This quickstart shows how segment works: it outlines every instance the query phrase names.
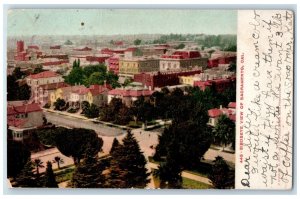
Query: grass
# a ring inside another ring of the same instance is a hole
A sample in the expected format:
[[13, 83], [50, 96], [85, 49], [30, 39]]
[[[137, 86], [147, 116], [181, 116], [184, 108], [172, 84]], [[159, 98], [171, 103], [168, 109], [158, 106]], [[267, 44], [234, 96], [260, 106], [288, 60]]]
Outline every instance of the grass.
[[202, 182], [197, 181], [193, 180], [183, 177], [183, 183], [182, 185], [184, 189], [208, 189], [212, 188], [212, 186], [204, 183]]
[[[203, 177], [206, 177], [207, 179], [210, 170], [211, 168], [210, 169], [210, 164], [202, 162], [198, 165], [197, 169], [191, 170], [183, 170], [188, 173], [189, 173]], [[160, 163], [159, 161], [155, 161], [152, 156], [148, 156], [148, 158], [149, 162], [154, 163], [159, 165]]]
[[73, 173], [75, 169], [73, 166], [72, 168], [68, 168], [64, 170], [59, 171], [55, 173], [56, 175], [56, 179], [57, 183], [65, 182], [66, 181], [71, 180]]
[[[212, 186], [202, 182], [197, 181], [187, 178], [183, 177], [182, 180], [183, 180], [182, 183], [182, 188], [185, 189], [211, 189], [212, 187]], [[160, 188], [160, 182], [159, 178], [153, 175], [153, 179], [155, 188]], [[154, 170], [154, 169], [151, 169], [153, 174]]]

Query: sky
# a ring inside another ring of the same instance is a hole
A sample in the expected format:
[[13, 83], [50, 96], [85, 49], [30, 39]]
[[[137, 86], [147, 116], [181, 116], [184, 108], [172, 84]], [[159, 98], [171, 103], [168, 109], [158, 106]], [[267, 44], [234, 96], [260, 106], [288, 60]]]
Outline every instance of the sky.
[[237, 26], [237, 11], [231, 10], [202, 10], [188, 9], [184, 10], [176, 9], [171, 10], [165, 9], [130, 9], [132, 10], [124, 9], [16, 9], [8, 11], [7, 32], [7, 36], [21, 36], [44, 35], [105, 35], [158, 34], [168, 34], [172, 33], [181, 34], [202, 34], [236, 34]]

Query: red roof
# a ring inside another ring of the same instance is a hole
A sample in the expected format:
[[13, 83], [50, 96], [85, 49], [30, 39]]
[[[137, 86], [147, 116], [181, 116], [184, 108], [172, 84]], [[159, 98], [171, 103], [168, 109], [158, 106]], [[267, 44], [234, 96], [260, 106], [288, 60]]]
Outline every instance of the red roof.
[[40, 87], [46, 90], [53, 90], [59, 88], [66, 87], [70, 86], [70, 85], [64, 82], [57, 82], [59, 83], [55, 83], [47, 84], [39, 86], [40, 89]]
[[35, 79], [46, 78], [55, 77], [60, 76], [60, 75], [52, 71], [46, 71], [36, 74], [32, 74], [27, 77], [29, 78]]
[[231, 114], [233, 115], [229, 115], [229, 119], [233, 121], [236, 121], [236, 114]]
[[27, 104], [19, 106], [8, 106], [7, 109], [7, 115], [11, 115], [27, 113], [34, 112], [38, 112], [42, 111], [42, 110], [38, 104], [36, 103], [32, 103], [34, 104]]
[[236, 106], [236, 102], [231, 102], [228, 104], [228, 108], [234, 108], [235, 110]]
[[212, 109], [208, 110], [208, 113], [209, 117], [217, 117], [221, 115], [222, 114], [223, 114], [221, 110], [219, 109]]
[[93, 96], [98, 95], [106, 91], [108, 91], [112, 89], [110, 85], [106, 84], [107, 85], [91, 85], [89, 89], [91, 93]]
[[148, 96], [153, 95], [151, 94], [155, 91], [147, 90], [125, 90], [119, 89], [116, 89], [109, 91], [108, 95], [120, 95], [124, 97], [135, 97], [144, 96]]
[[8, 125], [10, 126], [19, 127], [19, 128], [23, 126], [28, 120], [26, 119], [17, 119], [13, 118], [15, 119], [8, 119]]

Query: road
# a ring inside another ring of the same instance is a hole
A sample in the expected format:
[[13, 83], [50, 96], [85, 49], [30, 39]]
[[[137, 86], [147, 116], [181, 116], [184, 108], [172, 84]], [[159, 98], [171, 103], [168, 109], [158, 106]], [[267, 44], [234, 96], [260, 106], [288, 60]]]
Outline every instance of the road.
[[48, 122], [50, 122], [56, 125], [64, 126], [74, 128], [83, 128], [95, 130], [95, 131], [98, 135], [105, 136], [117, 136], [126, 133], [126, 130], [122, 130], [118, 128], [111, 127], [101, 124], [97, 123], [97, 124], [87, 119], [79, 118], [65, 115], [54, 112], [43, 111]]

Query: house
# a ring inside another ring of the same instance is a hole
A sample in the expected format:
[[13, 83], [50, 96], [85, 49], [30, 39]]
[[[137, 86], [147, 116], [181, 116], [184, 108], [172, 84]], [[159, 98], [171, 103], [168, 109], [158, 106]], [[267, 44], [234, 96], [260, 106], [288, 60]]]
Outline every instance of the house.
[[67, 87], [70, 86], [66, 83], [64, 82], [57, 82], [59, 83], [54, 83], [46, 84], [36, 87], [35, 87], [33, 99], [34, 99], [34, 102], [40, 104], [42, 106], [43, 106], [48, 103], [50, 103], [50, 97], [51, 93], [53, 93], [59, 88]]
[[149, 99], [152, 94], [154, 91], [149, 90], [144, 88], [128, 87], [126, 88], [120, 88], [114, 89], [108, 92], [108, 104], [113, 98], [117, 98], [122, 99], [122, 101], [125, 105], [129, 107], [133, 105], [131, 104], [138, 99], [138, 97], [144, 96], [146, 101], [148, 99]]
[[[66, 100], [64, 101], [69, 102], [71, 96], [71, 92], [72, 93], [78, 90], [86, 88], [85, 86], [81, 85], [78, 85], [74, 86], [69, 86], [56, 89], [54, 93], [53, 91], [50, 95], [50, 102], [52, 107], [55, 101], [60, 98], [61, 99]], [[73, 101], [74, 100], [77, 98], [73, 97]]]
[[106, 85], [107, 84], [103, 85], [91, 85], [89, 88], [89, 92], [87, 94], [87, 100], [90, 104], [94, 104], [101, 107], [102, 106], [106, 105], [108, 102], [108, 92], [112, 89], [110, 85]]
[[42, 126], [44, 122], [43, 119], [43, 112], [39, 105], [39, 104], [36, 103], [28, 104], [24, 102], [20, 104], [15, 104], [11, 102], [8, 102], [7, 111], [7, 123], [10, 130], [12, 130], [13, 139], [17, 141], [22, 141], [27, 133], [38, 127]]
[[223, 108], [221, 105], [219, 109], [217, 108], [212, 109], [208, 110], [208, 112], [209, 120], [208, 125], [215, 127], [217, 123], [218, 119], [221, 115], [225, 115], [231, 120], [234, 122], [236, 121], [236, 102], [231, 102], [228, 104], [228, 108]]
[[38, 86], [47, 84], [54, 83], [64, 82], [64, 80], [62, 76], [52, 71], [46, 71], [36, 74], [32, 74], [26, 77], [26, 81], [29, 86], [33, 88], [34, 87], [38, 87]]

